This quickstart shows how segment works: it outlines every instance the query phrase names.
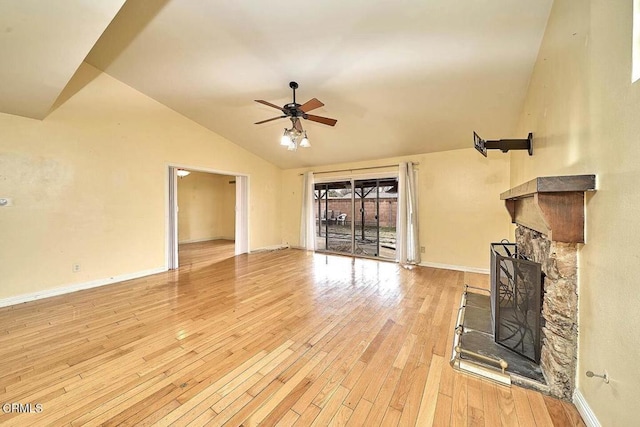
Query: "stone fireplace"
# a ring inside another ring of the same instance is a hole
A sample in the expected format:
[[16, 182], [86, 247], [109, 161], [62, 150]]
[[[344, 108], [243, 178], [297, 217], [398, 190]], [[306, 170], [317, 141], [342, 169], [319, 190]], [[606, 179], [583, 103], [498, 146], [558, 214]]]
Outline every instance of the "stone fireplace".
[[581, 175], [577, 176], [540, 177], [500, 194], [513, 221], [516, 225], [516, 243], [503, 242], [491, 244], [491, 293], [484, 288], [466, 285], [462, 295], [456, 323], [450, 363], [456, 369], [507, 385], [514, 383], [539, 390], [565, 400], [571, 400], [574, 392], [577, 361], [578, 307], [578, 249], [585, 241], [585, 192], [595, 190], [595, 175]]
[[511, 216], [512, 222], [516, 224], [516, 243], [519, 251], [533, 261], [541, 264], [544, 275], [542, 315], [543, 321], [540, 365], [547, 383], [549, 393], [557, 397], [570, 400], [574, 392], [577, 360], [578, 309], [577, 256], [578, 245], [584, 243], [584, 192], [595, 190], [595, 175], [581, 175], [575, 176], [538, 178], [508, 191], [501, 195]]
[[542, 330], [542, 343], [540, 364], [552, 395], [566, 399], [571, 399], [574, 390], [577, 355], [577, 306], [578, 302], [577, 285], [577, 244], [551, 241], [544, 234], [518, 224], [516, 231], [516, 243], [522, 254], [533, 261], [540, 263], [545, 276], [542, 312], [544, 323]]

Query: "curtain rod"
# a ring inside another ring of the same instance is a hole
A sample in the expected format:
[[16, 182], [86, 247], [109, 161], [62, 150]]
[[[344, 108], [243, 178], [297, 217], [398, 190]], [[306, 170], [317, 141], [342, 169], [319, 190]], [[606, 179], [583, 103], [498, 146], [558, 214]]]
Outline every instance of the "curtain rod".
[[[370, 167], [350, 168], [351, 169], [334, 170], [328, 171], [314, 172], [313, 171], [314, 175], [330, 173], [343, 172], [355, 171], [362, 170], [377, 169], [382, 168], [397, 167], [400, 165], [398, 164], [392, 164], [390, 165], [374, 166]], [[419, 165], [419, 162], [416, 162], [412, 164], [415, 166]], [[300, 172], [299, 176], [303, 176], [305, 174], [301, 173]]]

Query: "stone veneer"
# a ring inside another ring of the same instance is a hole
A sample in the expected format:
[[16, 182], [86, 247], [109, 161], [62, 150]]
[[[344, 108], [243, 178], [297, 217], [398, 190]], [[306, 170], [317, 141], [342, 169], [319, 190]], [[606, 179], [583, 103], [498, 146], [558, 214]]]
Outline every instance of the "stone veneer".
[[544, 292], [542, 316], [544, 320], [542, 332], [541, 367], [549, 386], [549, 392], [554, 396], [567, 400], [571, 400], [574, 392], [577, 357], [577, 309], [578, 305], [577, 282], [577, 244], [551, 241], [543, 234], [518, 224], [516, 231], [516, 241], [519, 251], [531, 260], [542, 264], [542, 270], [545, 275], [544, 282]]

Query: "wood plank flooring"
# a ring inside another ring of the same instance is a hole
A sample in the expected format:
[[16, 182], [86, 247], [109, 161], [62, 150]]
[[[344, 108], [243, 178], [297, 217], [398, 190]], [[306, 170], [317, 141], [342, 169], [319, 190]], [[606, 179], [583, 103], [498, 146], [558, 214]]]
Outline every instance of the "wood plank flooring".
[[179, 264], [183, 271], [187, 267], [195, 266], [202, 268], [208, 265], [215, 264], [229, 258], [234, 257], [235, 249], [235, 242], [231, 240], [218, 239], [214, 240], [199, 242], [179, 244]]
[[507, 388], [454, 371], [448, 363], [457, 306], [464, 281], [486, 282], [486, 277], [430, 268], [405, 269], [393, 263], [286, 250], [220, 258], [213, 256], [222, 248], [202, 245], [182, 253], [180, 270], [0, 309], [0, 403], [42, 404], [40, 413], [0, 412], [0, 425], [63, 425], [324, 426], [460, 426], [584, 426], [573, 405], [518, 387]]

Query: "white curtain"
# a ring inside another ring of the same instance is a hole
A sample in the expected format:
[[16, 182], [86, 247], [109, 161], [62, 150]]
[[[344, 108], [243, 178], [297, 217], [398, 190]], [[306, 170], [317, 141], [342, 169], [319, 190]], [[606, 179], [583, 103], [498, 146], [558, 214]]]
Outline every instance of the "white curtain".
[[420, 254], [418, 222], [418, 210], [416, 180], [413, 163], [409, 162], [403, 162], [399, 165], [398, 200], [397, 208], [396, 251], [396, 260], [402, 264], [420, 264]]
[[314, 187], [314, 177], [312, 172], [308, 172], [304, 174], [303, 181], [301, 226], [300, 235], [300, 245], [307, 250], [315, 250], [315, 228], [316, 222], [315, 218]]

